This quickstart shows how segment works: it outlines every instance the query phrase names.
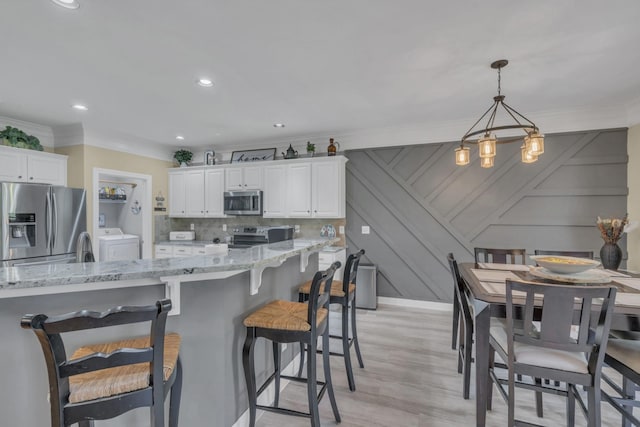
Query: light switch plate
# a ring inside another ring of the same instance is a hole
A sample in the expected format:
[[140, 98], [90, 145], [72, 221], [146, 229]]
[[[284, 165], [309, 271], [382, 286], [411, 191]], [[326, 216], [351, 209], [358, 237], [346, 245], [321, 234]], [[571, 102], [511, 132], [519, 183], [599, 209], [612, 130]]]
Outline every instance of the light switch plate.
[[345, 230], [344, 226], [339, 226], [339, 233], [340, 235], [344, 235], [345, 234]]
[[294, 231], [297, 233], [301, 232], [300, 231], [300, 225], [296, 225], [298, 224], [294, 225]]
[[195, 226], [192, 222], [192, 224], [190, 224], [190, 230], [193, 231], [195, 230]]
[[370, 234], [370, 226], [366, 225], [368, 226], [362, 226], [361, 228], [361, 232], [363, 235], [366, 234]]
[[227, 224], [223, 224], [222, 227], [222, 231], [227, 231]]

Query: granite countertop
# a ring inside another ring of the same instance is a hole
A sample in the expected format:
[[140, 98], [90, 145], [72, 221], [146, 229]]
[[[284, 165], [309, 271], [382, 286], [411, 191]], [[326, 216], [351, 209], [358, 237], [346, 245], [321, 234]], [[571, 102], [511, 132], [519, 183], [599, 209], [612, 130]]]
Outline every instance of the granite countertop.
[[148, 259], [130, 261], [60, 264], [40, 266], [0, 268], [0, 295], [4, 289], [18, 289], [113, 281], [145, 279], [227, 271], [246, 270], [267, 265], [302, 253], [316, 251], [336, 243], [340, 239], [298, 239], [266, 245], [255, 246], [250, 248], [230, 250], [227, 255], [202, 255], [180, 258]]

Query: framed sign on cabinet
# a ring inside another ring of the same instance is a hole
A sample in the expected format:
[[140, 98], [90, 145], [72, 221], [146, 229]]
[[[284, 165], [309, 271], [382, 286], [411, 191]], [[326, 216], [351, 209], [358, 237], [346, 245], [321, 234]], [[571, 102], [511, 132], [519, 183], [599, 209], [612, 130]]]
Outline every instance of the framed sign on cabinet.
[[276, 152], [276, 148], [269, 148], [267, 149], [246, 150], [240, 151], [236, 151], [232, 152], [231, 163], [241, 163], [257, 161], [274, 160]]

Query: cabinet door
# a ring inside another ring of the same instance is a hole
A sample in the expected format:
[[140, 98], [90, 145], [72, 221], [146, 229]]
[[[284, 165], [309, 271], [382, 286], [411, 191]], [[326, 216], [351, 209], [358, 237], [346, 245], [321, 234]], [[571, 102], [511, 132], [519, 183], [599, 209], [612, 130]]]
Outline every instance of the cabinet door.
[[229, 191], [235, 191], [244, 189], [243, 182], [243, 169], [240, 167], [233, 168], [229, 168], [225, 169], [225, 188]]
[[289, 217], [303, 218], [311, 216], [311, 163], [297, 163], [299, 164], [289, 165], [287, 171], [287, 208]]
[[205, 170], [204, 190], [205, 210], [205, 217], [224, 217], [223, 201], [224, 183], [224, 169], [218, 169], [214, 170]]
[[27, 158], [26, 154], [21, 153], [17, 150], [2, 150], [0, 153], [0, 181], [22, 182], [27, 181]]
[[65, 186], [67, 179], [67, 159], [47, 156], [42, 156], [29, 154], [27, 157], [28, 182], [33, 183], [44, 183]]
[[263, 180], [262, 178], [263, 166], [245, 166], [243, 169], [244, 174], [243, 179], [244, 189], [249, 190], [258, 190], [262, 189]]
[[185, 204], [186, 200], [185, 193], [185, 172], [174, 172], [169, 174], [169, 192], [168, 196], [169, 208], [169, 216], [178, 217], [185, 217]]
[[342, 212], [342, 206], [344, 203], [344, 184], [341, 178], [340, 169], [341, 164], [338, 162], [319, 162], [313, 164], [312, 173], [312, 216], [318, 218], [339, 218], [345, 216]]
[[200, 217], [204, 216], [205, 205], [204, 196], [204, 170], [198, 170], [196, 171], [190, 171], [185, 173], [185, 214], [189, 217]]
[[264, 167], [264, 183], [263, 190], [264, 194], [263, 205], [263, 217], [282, 218], [287, 216], [286, 209], [286, 197], [287, 193], [286, 172], [286, 165], [280, 165], [276, 166], [268, 166]]

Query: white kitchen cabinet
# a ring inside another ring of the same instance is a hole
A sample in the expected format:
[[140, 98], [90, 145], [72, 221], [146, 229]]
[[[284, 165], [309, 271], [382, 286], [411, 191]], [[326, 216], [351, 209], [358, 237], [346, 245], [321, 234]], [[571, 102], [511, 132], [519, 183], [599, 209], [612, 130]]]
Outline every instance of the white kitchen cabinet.
[[205, 205], [204, 194], [204, 170], [193, 170], [185, 173], [185, 215], [188, 217], [193, 217], [204, 216]]
[[287, 216], [287, 196], [288, 192], [287, 185], [287, 165], [279, 164], [281, 165], [266, 166], [263, 171], [264, 181], [263, 217], [270, 218], [283, 218]]
[[262, 178], [263, 166], [254, 166], [242, 165], [244, 166], [232, 167], [225, 168], [225, 178], [226, 184], [225, 186], [227, 191], [254, 190], [258, 190], [262, 189]]
[[204, 198], [205, 208], [204, 217], [225, 217], [224, 210], [224, 201], [223, 197], [225, 176], [223, 169], [210, 169], [205, 171], [204, 182]]
[[186, 215], [185, 209], [186, 203], [186, 188], [185, 171], [178, 170], [178, 171], [169, 171], [169, 192], [168, 196], [169, 200], [169, 216], [176, 217], [185, 217]]
[[296, 163], [288, 165], [287, 172], [287, 189], [286, 191], [288, 216], [292, 218], [306, 218], [311, 217], [311, 162], [304, 162], [302, 163]]
[[317, 218], [340, 218], [345, 217], [346, 210], [345, 203], [345, 181], [344, 164], [337, 161], [321, 161], [312, 164], [311, 188], [312, 203], [312, 217]]
[[173, 217], [224, 217], [223, 207], [224, 173], [222, 169], [183, 168], [169, 171], [169, 215]]
[[157, 259], [168, 258], [172, 257], [173, 249], [173, 247], [169, 245], [155, 245], [155, 258]]
[[342, 248], [337, 250], [333, 247], [329, 247], [320, 251], [318, 254], [318, 270], [325, 270], [329, 268], [335, 261], [340, 261], [341, 266], [334, 274], [334, 280], [342, 280], [343, 276], [344, 266], [346, 262], [346, 249]]
[[0, 146], [0, 180], [3, 181], [41, 183], [56, 185], [66, 186], [67, 182], [67, 156], [53, 154], [9, 147]]

